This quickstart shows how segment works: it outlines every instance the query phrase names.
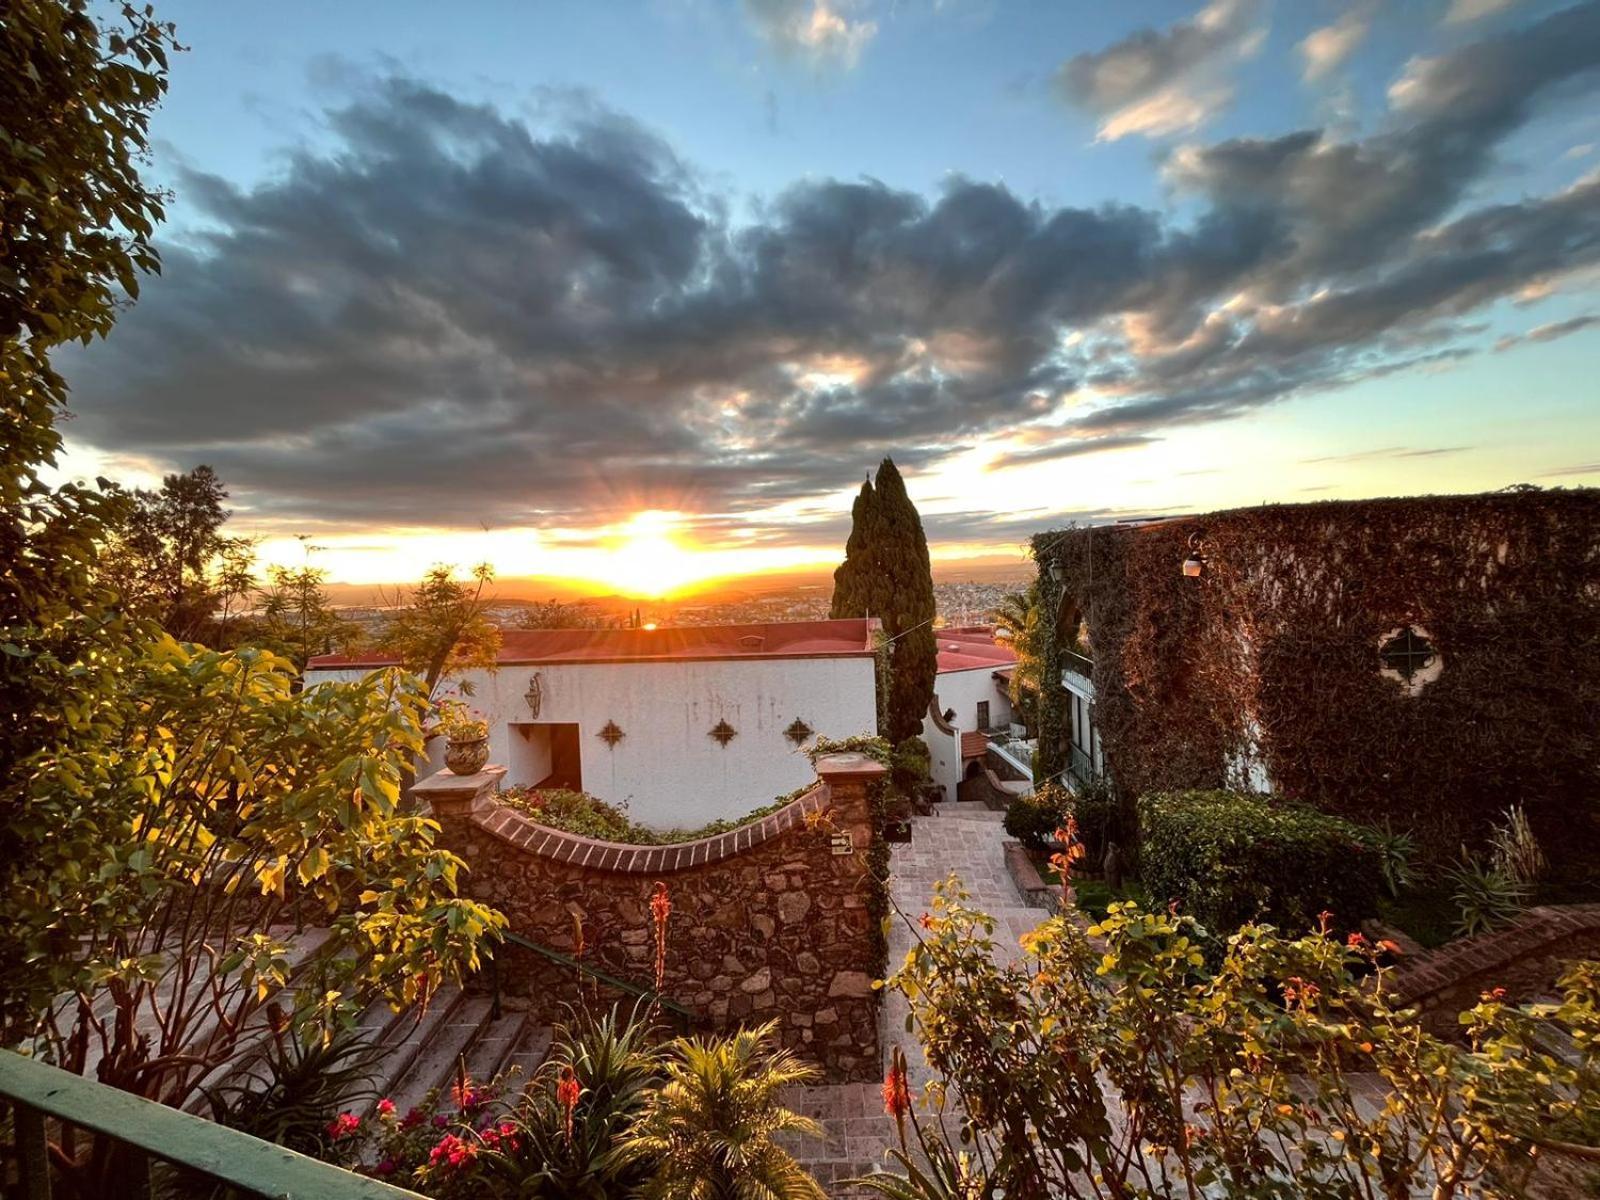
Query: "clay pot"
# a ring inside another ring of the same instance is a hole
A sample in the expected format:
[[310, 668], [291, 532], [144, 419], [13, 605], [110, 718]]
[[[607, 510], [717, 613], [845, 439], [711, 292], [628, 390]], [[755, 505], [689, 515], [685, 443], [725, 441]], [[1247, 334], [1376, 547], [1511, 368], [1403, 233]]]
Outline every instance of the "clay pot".
[[448, 741], [445, 755], [445, 763], [448, 770], [459, 776], [469, 776], [477, 773], [486, 765], [489, 753], [488, 738], [483, 737], [465, 741]]

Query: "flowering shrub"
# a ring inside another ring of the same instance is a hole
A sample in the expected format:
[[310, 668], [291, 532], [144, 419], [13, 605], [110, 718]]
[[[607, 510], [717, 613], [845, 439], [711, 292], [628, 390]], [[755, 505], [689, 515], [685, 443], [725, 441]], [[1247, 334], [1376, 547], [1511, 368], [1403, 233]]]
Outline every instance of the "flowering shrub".
[[[897, 1155], [903, 1174], [862, 1181], [884, 1194], [903, 1198], [958, 1196], [1197, 1196], [1435, 1197], [1519, 1195], [1544, 1154], [1600, 1158], [1600, 963], [1577, 963], [1561, 982], [1562, 1002], [1519, 1011], [1494, 990], [1462, 1017], [1465, 1045], [1433, 1038], [1386, 993], [1391, 952], [1358, 934], [1337, 939], [1328, 913], [1310, 935], [1290, 939], [1262, 926], [1246, 926], [1229, 938], [1219, 969], [1208, 972], [1193, 919], [1114, 903], [1104, 921], [1085, 931], [1066, 918], [1048, 920], [1023, 938], [1023, 960], [996, 966], [993, 923], [950, 884], [941, 888], [903, 967], [886, 985], [905, 994], [929, 1063], [939, 1075], [921, 1101], [942, 1116], [919, 1117], [892, 1077], [884, 1089], [890, 1113], [911, 1118]], [[1548, 1050], [1537, 1021], [1548, 1016], [1569, 1028], [1574, 1049], [1567, 1058]], [[960, 1144], [946, 1139], [945, 1126], [955, 1125]]]

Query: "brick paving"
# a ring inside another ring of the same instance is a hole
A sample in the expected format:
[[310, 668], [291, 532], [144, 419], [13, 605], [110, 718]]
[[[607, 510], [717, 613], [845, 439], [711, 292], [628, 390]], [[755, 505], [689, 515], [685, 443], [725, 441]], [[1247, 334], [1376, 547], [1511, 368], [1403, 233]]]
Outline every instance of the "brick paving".
[[[1024, 904], [1005, 867], [1003, 814], [974, 803], [947, 803], [935, 808], [932, 816], [915, 818], [912, 842], [894, 846], [891, 864], [891, 893], [897, 906], [913, 921], [929, 907], [935, 884], [955, 873], [969, 894], [969, 903], [995, 918], [995, 956], [1005, 962], [1020, 954], [1019, 937], [1039, 924], [1046, 914]], [[799, 1089], [788, 1100], [794, 1109], [817, 1120], [825, 1130], [824, 1140], [797, 1143], [792, 1148], [833, 1197], [847, 1197], [860, 1193], [838, 1187], [838, 1181], [867, 1174], [880, 1165], [893, 1166], [887, 1151], [897, 1143], [894, 1122], [884, 1113], [879, 1083], [836, 1085]], [[880, 1037], [885, 1064], [896, 1044], [906, 1052], [912, 1086], [919, 1089], [932, 1077], [915, 1037], [904, 1031], [908, 1005], [903, 995], [888, 993], [880, 1009]], [[904, 922], [896, 919], [889, 935], [889, 967], [896, 969], [912, 946], [914, 933]]]

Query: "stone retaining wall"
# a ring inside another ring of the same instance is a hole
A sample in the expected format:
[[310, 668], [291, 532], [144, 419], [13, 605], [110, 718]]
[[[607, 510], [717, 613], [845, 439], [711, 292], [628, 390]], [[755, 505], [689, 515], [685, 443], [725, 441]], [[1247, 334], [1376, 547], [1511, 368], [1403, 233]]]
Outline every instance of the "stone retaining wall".
[[[885, 769], [861, 755], [833, 755], [818, 762], [818, 784], [786, 808], [727, 834], [673, 846], [633, 846], [599, 841], [543, 827], [494, 800], [502, 768], [462, 779], [442, 772], [416, 786], [441, 824], [441, 842], [469, 864], [463, 891], [505, 912], [512, 931], [568, 954], [576, 951], [574, 917], [581, 921], [584, 960], [613, 975], [648, 986], [653, 982], [655, 947], [650, 901], [657, 880], [667, 884], [671, 904], [663, 994], [695, 1010], [717, 1029], [778, 1019], [784, 1043], [822, 1067], [831, 1081], [879, 1078], [877, 995], [872, 989], [875, 945], [864, 857], [874, 835], [866, 789]], [[578, 995], [578, 973], [526, 950], [507, 945], [496, 951], [503, 989], [528, 997], [537, 1016], [553, 1022]], [[852, 850], [836, 852], [846, 836]]]
[[1502, 930], [1452, 942], [1404, 964], [1392, 975], [1392, 985], [1404, 1004], [1418, 1006], [1424, 1026], [1436, 1035], [1453, 1036], [1459, 1032], [1457, 1015], [1476, 1004], [1484, 991], [1503, 986], [1513, 1001], [1524, 1003], [1553, 994], [1556, 981], [1572, 960], [1600, 957], [1600, 905], [1534, 907]]

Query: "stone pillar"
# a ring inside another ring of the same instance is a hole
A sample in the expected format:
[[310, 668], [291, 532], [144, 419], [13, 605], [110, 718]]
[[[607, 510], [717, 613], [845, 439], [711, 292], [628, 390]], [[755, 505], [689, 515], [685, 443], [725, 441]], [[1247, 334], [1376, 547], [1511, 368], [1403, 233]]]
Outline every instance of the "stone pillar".
[[[829, 803], [836, 832], [849, 834], [853, 852], [863, 854], [870, 848], [874, 830], [870, 805], [869, 786], [888, 775], [887, 768], [864, 754], [851, 752], [829, 755], [818, 759], [815, 768], [819, 778], [829, 789]], [[837, 856], [843, 875], [845, 866], [858, 868], [853, 856], [841, 852]]]
[[436, 818], [465, 817], [489, 808], [507, 770], [504, 766], [490, 764], [475, 774], [464, 776], [457, 775], [447, 769], [443, 769], [417, 783], [413, 789], [413, 795], [420, 800], [428, 802]]

